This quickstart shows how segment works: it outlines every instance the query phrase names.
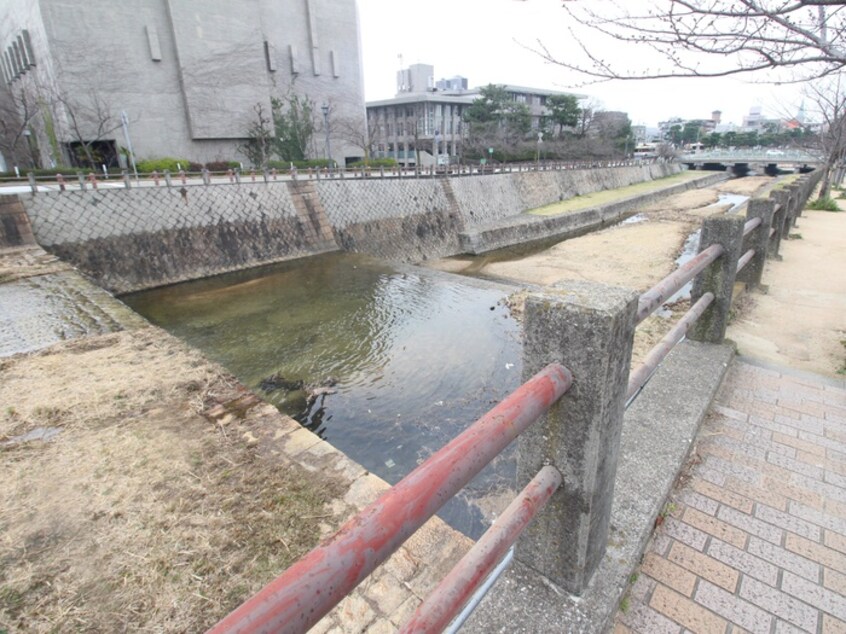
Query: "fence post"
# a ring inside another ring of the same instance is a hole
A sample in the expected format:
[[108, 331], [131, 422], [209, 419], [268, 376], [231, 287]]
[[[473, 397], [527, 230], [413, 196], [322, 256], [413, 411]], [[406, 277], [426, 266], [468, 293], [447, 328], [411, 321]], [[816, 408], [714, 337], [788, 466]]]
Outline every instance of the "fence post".
[[34, 194], [38, 192], [37, 181], [34, 173], [30, 171], [28, 174], [28, 180], [32, 193]]
[[772, 192], [771, 196], [776, 202], [779, 207], [774, 214], [772, 226], [775, 230], [770, 247], [770, 257], [779, 258], [780, 244], [784, 234], [784, 228], [789, 208], [789, 195], [784, 189], [776, 192]]
[[208, 169], [204, 167], [201, 171], [203, 184], [207, 186], [210, 184], [210, 174]]
[[523, 488], [546, 463], [555, 466], [563, 476], [563, 483], [541, 514], [529, 527], [517, 547], [517, 558], [561, 585], [570, 592], [578, 594], [586, 587], [606, 548], [637, 307], [638, 295], [631, 290], [572, 280], [527, 298], [524, 322], [524, 380], [552, 361], [562, 363], [574, 373], [574, 385], [544, 416], [519, 437], [517, 467], [518, 489]]
[[121, 173], [124, 183], [124, 185], [126, 189], [130, 189], [131, 187], [131, 183], [129, 175], [127, 170], [122, 168]]
[[720, 244], [724, 250], [722, 255], [695, 278], [691, 295], [691, 304], [695, 303], [707, 292], [713, 292], [715, 299], [695, 325], [689, 335], [690, 339], [711, 343], [721, 343], [724, 337], [730, 310], [737, 265], [743, 240], [744, 218], [733, 215], [706, 218], [703, 222], [699, 247], [699, 253], [714, 244]]
[[772, 225], [775, 203], [770, 199], [759, 198], [750, 200], [747, 206], [746, 220], [761, 218], [761, 224], [750, 235], [745, 248], [755, 248], [755, 254], [752, 259], [737, 276], [737, 280], [745, 282], [749, 288], [760, 286], [765, 262], [767, 255], [770, 239], [769, 235]]
[[165, 181], [166, 185], [168, 188], [172, 187], [172, 179], [171, 174], [169, 170], [165, 170], [164, 173]]

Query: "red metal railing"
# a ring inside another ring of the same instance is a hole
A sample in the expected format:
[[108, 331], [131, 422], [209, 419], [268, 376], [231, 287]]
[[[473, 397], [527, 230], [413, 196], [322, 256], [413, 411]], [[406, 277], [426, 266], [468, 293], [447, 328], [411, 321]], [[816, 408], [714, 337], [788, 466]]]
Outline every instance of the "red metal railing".
[[400, 630], [401, 634], [440, 632], [448, 625], [486, 579], [490, 571], [503, 558], [525, 528], [561, 484], [562, 476], [553, 466], [547, 466], [542, 468], [536, 476], [500, 516], [493, 525], [476, 543], [418, 608], [412, 617]]
[[636, 320], [639, 324], [668, 299], [724, 253], [723, 247], [718, 244], [713, 244], [676, 270], [640, 296]]
[[400, 546], [457, 492], [567, 391], [572, 383], [572, 373], [561, 365], [551, 364], [542, 370], [365, 509], [343, 525], [337, 533], [309, 553], [211, 629], [213, 634], [269, 632], [287, 633], [304, 632], [315, 624]]

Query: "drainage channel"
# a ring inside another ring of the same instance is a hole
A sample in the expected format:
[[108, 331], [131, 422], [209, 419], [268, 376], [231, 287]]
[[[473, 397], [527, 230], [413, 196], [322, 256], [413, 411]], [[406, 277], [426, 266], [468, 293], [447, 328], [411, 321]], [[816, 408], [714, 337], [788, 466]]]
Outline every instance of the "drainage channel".
[[[358, 254], [334, 253], [124, 296], [123, 301], [151, 321], [205, 352], [262, 396], [371, 471], [393, 484], [519, 385], [522, 370], [520, 328], [506, 306], [507, 287], [410, 267], [393, 267]], [[441, 517], [454, 527], [475, 539], [507, 502], [515, 471], [513, 453], [505, 454], [446, 507]]]

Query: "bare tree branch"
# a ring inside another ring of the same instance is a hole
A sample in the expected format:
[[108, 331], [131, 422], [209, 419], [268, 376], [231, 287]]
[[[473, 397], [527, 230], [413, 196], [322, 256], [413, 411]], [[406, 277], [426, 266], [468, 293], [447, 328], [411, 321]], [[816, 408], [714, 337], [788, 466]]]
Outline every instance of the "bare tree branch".
[[[846, 3], [829, 0], [644, 0], [640, 2], [612, 0], [568, 0], [562, 6], [570, 22], [570, 43], [576, 50], [553, 51], [540, 40], [531, 49], [547, 61], [580, 73], [590, 83], [612, 80], [652, 79], [678, 77], [722, 77], [782, 69], [788, 71], [767, 78], [779, 84], [829, 76], [846, 66]], [[644, 68], [631, 68], [624, 58], [604, 57], [613, 42], [646, 47], [655, 55], [655, 64]]]

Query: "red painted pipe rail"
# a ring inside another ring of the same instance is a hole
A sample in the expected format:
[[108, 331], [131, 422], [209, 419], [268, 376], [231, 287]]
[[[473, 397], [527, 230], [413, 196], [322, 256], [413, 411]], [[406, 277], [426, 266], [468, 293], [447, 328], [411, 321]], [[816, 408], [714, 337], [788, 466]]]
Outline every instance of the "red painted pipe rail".
[[756, 228], [762, 224], [762, 220], [760, 217], [756, 217], [749, 220], [744, 224], [744, 229], [743, 234], [744, 238]]
[[755, 253], [755, 249], [748, 249], [739, 259], [737, 265], [736, 272], [740, 272], [749, 262], [754, 257]]
[[337, 533], [306, 555], [210, 630], [210, 634], [271, 632], [278, 633], [301, 633], [314, 625], [389, 556], [510, 443], [567, 391], [572, 383], [572, 372], [558, 364], [550, 364], [376, 500], [341, 527]]
[[712, 244], [653, 287], [641, 295], [638, 306], [637, 323], [642, 322], [664, 302], [725, 252], [721, 244]]
[[626, 408], [630, 405], [675, 345], [684, 337], [690, 328], [701, 316], [714, 299], [714, 293], [706, 292], [648, 354], [641, 365], [631, 372], [628, 384], [626, 398]]
[[400, 634], [439, 633], [450, 623], [502, 559], [529, 523], [543, 507], [562, 482], [562, 476], [555, 467], [545, 466], [511, 503], [495, 522], [423, 602], [411, 618], [400, 630]]

